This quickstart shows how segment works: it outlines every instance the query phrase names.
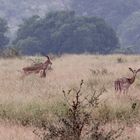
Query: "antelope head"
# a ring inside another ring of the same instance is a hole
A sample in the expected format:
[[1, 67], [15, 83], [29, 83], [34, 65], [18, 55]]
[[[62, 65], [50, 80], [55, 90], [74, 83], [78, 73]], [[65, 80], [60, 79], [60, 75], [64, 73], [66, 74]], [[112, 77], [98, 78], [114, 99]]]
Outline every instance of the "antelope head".
[[130, 84], [132, 84], [135, 80], [137, 74], [140, 70], [140, 69], [136, 70], [134, 70], [131, 68], [128, 69], [133, 73], [133, 76], [130, 78], [129, 79]]
[[47, 55], [42, 52], [40, 53], [48, 59], [44, 62], [44, 64], [48, 64], [52, 65], [52, 63], [48, 55]]
[[136, 70], [134, 70], [131, 68], [128, 69], [134, 74], [132, 75], [136, 76], [137, 73], [140, 72], [140, 69]]
[[47, 61], [44, 63], [47, 63], [51, 65], [52, 65], [52, 63], [49, 57], [50, 56], [45, 56], [47, 57]]

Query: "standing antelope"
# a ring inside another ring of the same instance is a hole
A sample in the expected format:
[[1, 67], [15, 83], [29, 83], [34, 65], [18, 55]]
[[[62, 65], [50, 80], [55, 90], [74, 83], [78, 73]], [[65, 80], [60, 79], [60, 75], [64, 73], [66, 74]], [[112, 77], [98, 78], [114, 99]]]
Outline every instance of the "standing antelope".
[[40, 77], [46, 77], [46, 71], [49, 65], [53, 64], [52, 63], [49, 57], [50, 56], [44, 56], [47, 57], [47, 60], [43, 63], [34, 64], [33, 66], [26, 67], [21, 70], [23, 70], [25, 75], [27, 75], [33, 73], [38, 73], [42, 70]]
[[127, 94], [128, 90], [131, 84], [132, 85], [134, 82], [138, 71], [139, 73], [140, 69], [136, 70], [134, 70], [131, 68], [128, 69], [133, 73], [133, 76], [129, 78], [125, 77], [117, 79], [114, 83], [115, 87], [116, 92], [117, 91], [120, 91], [121, 94], [122, 90], [124, 94]]
[[52, 65], [52, 62], [51, 62], [49, 57], [47, 56], [45, 57], [49, 58], [43, 63], [42, 67], [41, 71], [42, 70], [40, 73], [40, 77], [46, 77], [46, 71], [49, 65]]

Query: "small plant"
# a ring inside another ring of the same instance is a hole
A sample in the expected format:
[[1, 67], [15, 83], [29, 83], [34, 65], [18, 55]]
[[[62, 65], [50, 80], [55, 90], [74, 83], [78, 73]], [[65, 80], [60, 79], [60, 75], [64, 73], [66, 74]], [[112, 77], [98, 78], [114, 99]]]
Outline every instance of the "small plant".
[[11, 47], [4, 49], [1, 54], [2, 57], [4, 58], [8, 58], [21, 57], [21, 54], [20, 49], [13, 47], [9, 48]]
[[124, 60], [122, 57], [118, 57], [117, 60], [118, 63], [123, 63], [127, 60]]
[[92, 131], [91, 132], [89, 140], [115, 140], [121, 136], [124, 130], [123, 126], [122, 128], [119, 128], [115, 130], [112, 129], [107, 132], [105, 130], [102, 126], [105, 125], [105, 121], [103, 125], [101, 122], [97, 121], [98, 122], [94, 122], [94, 124], [90, 131], [88, 132]]
[[108, 72], [106, 68], [103, 68], [101, 71], [102, 74], [105, 75], [103, 74], [108, 74]]
[[99, 74], [104, 75], [108, 74], [108, 70], [106, 68], [102, 68], [100, 69], [90, 69], [91, 74], [94, 75], [101, 75]]
[[27, 59], [30, 60], [32, 62], [31, 65], [32, 66], [37, 65], [43, 62], [42, 61], [40, 58], [35, 58], [34, 60], [31, 58]]

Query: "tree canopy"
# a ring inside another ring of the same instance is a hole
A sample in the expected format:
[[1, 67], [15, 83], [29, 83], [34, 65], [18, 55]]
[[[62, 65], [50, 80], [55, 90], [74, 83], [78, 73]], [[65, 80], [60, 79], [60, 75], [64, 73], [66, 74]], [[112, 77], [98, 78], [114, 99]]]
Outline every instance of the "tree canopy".
[[8, 28], [6, 20], [5, 20], [1, 18], [0, 19], [0, 49], [2, 49], [7, 43], [8, 45], [9, 40], [7, 36], [5, 35], [8, 30]]
[[[26, 0], [22, 1], [16, 0], [1, 0], [0, 9], [0, 17], [2, 17], [8, 21], [9, 30], [8, 35], [12, 41], [17, 36], [15, 35], [19, 24], [22, 24], [22, 19], [28, 18], [36, 14], [42, 17], [44, 17], [46, 12], [47, 13], [48, 13], [52, 11], [71, 10], [75, 11], [76, 15], [83, 16], [96, 16], [104, 19], [106, 23], [113, 27], [118, 34], [116, 35], [118, 36], [120, 40], [120, 44], [122, 48], [131, 47], [133, 47], [135, 43], [131, 43], [134, 39], [135, 38], [137, 38], [137, 31], [133, 26], [132, 31], [134, 28], [133, 34], [133, 39], [126, 39], [132, 37], [127, 37], [127, 33], [129, 29], [129, 26], [127, 26], [127, 20], [128, 20], [134, 16], [133, 20], [136, 16], [136, 12], [139, 12], [140, 6], [140, 1], [138, 0], [115, 0], [117, 1], [109, 0]], [[137, 43], [138, 45], [136, 46], [139, 46], [139, 42]], [[133, 22], [135, 23], [135, 19]], [[35, 39], [37, 38], [33, 38], [33, 40]], [[131, 46], [128, 44], [132, 44]], [[122, 27], [125, 26], [125, 28]]]
[[44, 18], [40, 18], [39, 16], [34, 16], [28, 19], [24, 20], [23, 24], [21, 24], [19, 28], [17, 33], [17, 37], [14, 43], [16, 46], [22, 48], [24, 54], [25, 53], [31, 54], [37, 52], [54, 53], [58, 54], [65, 53], [81, 53], [85, 52], [94, 53], [102, 53], [104, 54], [109, 53], [115, 49], [119, 47], [118, 39], [115, 32], [110, 26], [106, 24], [104, 20], [96, 17], [90, 17], [76, 16], [74, 12], [72, 11], [63, 11], [59, 12], [52, 12], [47, 14]]

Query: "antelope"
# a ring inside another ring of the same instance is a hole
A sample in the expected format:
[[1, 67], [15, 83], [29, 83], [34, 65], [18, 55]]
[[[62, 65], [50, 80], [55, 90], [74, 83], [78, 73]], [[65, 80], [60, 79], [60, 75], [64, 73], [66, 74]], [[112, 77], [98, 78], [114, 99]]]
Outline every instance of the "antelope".
[[43, 63], [42, 68], [40, 72], [40, 76], [41, 78], [46, 77], [46, 71], [49, 65], [52, 65], [52, 62], [51, 62], [49, 57], [47, 56], [45, 57], [49, 58]]
[[136, 70], [134, 70], [131, 68], [128, 69], [133, 73], [133, 76], [129, 78], [125, 77], [123, 77], [118, 79], [114, 82], [115, 90], [116, 91], [120, 91], [120, 94], [123, 90], [123, 94], [127, 94], [128, 90], [131, 84], [132, 85], [134, 82], [137, 74], [140, 70], [140, 69]]
[[43, 63], [34, 64], [33, 66], [25, 67], [21, 70], [23, 70], [25, 75], [27, 75], [33, 73], [38, 73], [42, 70], [40, 77], [46, 77], [46, 70], [50, 64], [51, 66], [52, 64], [52, 63], [49, 57], [50, 56], [44, 56], [47, 57], [47, 60]]

